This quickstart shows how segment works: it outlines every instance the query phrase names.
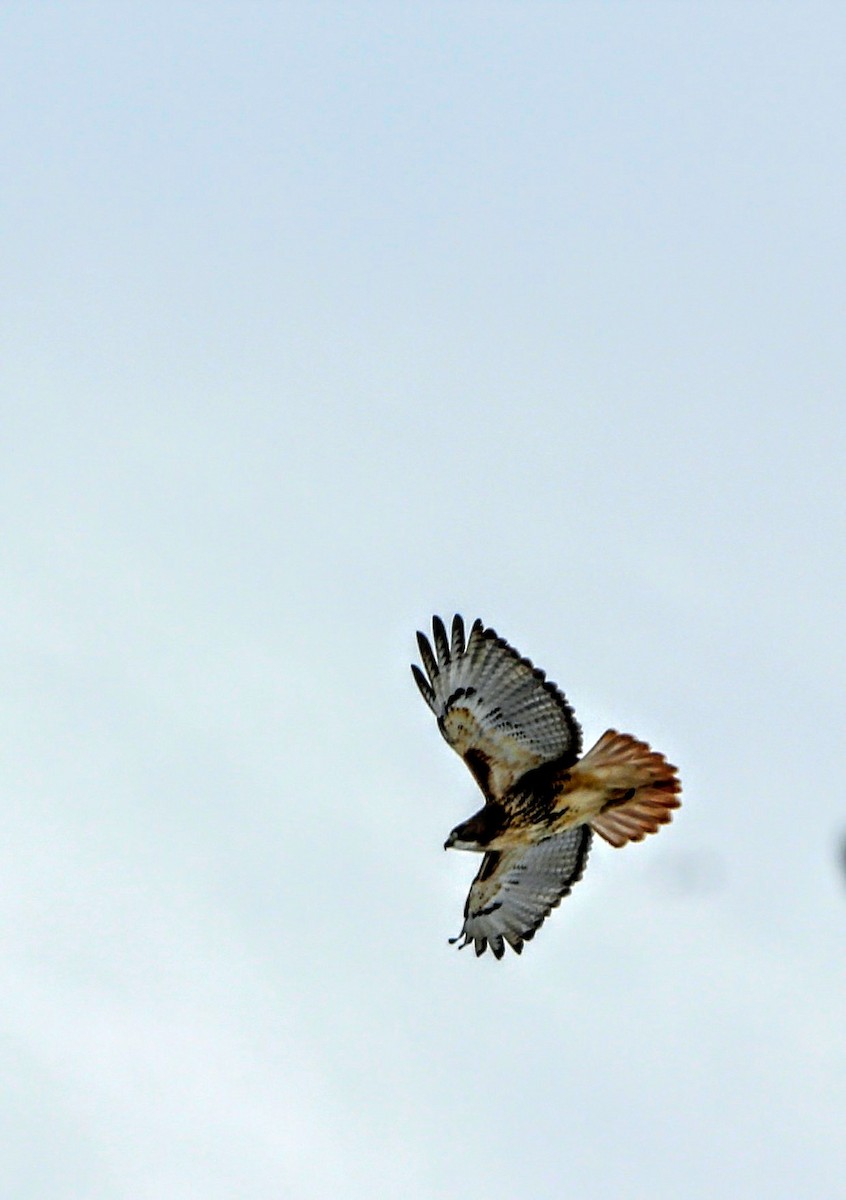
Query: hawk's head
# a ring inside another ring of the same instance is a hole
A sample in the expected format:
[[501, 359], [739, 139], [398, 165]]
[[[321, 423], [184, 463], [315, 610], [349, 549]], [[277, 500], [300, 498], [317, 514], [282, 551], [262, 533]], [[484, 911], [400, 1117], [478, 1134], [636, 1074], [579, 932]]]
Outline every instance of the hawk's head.
[[490, 843], [505, 825], [505, 813], [499, 804], [488, 803], [474, 815], [451, 831], [444, 845], [445, 849], [453, 848], [467, 851], [484, 852]]

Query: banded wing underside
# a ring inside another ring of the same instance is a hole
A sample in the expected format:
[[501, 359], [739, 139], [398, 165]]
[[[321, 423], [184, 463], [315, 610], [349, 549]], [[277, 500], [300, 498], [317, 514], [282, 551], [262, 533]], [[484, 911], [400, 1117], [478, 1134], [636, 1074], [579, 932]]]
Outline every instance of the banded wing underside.
[[422, 632], [416, 636], [425, 673], [416, 665], [411, 667], [420, 692], [435, 715], [444, 738], [465, 760], [488, 800], [499, 799], [526, 771], [560, 758], [564, 767], [576, 761], [581, 749], [581, 730], [563, 694], [527, 659], [521, 657], [511, 646], [477, 619], [466, 642], [463, 618], [455, 615], [449, 639], [442, 621], [437, 615], [432, 622], [434, 649]]
[[459, 938], [461, 948], [472, 943], [478, 957], [489, 946], [496, 958], [503, 957], [505, 941], [519, 954], [551, 911], [567, 895], [582, 876], [589, 852], [592, 835], [589, 826], [583, 825], [562, 832], [524, 849], [487, 853], [469, 892], [465, 908], [465, 919]]

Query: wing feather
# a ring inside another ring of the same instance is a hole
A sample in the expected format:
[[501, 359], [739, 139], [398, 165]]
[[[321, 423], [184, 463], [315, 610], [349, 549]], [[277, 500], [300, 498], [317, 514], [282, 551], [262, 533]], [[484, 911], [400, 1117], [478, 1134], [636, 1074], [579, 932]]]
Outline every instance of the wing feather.
[[437, 661], [426, 636], [422, 632], [418, 631], [417, 636], [418, 647], [423, 665], [431, 683], [433, 683], [439, 673]]
[[451, 658], [454, 659], [461, 657], [465, 651], [465, 634], [463, 620], [459, 614], [456, 614], [453, 619], [452, 627], [451, 646]]
[[451, 661], [450, 651], [445, 628], [442, 619], [436, 615], [432, 620], [433, 635], [438, 662], [443, 666], [448, 666]]
[[464, 758], [489, 800], [501, 798], [525, 772], [552, 760], [561, 760], [564, 767], [574, 764], [581, 750], [581, 730], [565, 697], [528, 659], [522, 657], [503, 639], [476, 619], [465, 644], [463, 620], [458, 615], [453, 619], [451, 643], [441, 617], [432, 618], [434, 650], [423, 633], [417, 635], [422, 663], [428, 676], [428, 687], [418, 667], [413, 674], [424, 698], [437, 717], [440, 730], [450, 745]]
[[525, 942], [530, 940], [553, 908], [557, 906], [583, 874], [592, 839], [591, 827], [582, 824], [524, 849], [487, 853], [468, 893], [462, 930], [452, 943], [463, 937], [460, 948], [472, 943], [478, 957], [489, 947], [497, 959], [503, 956], [506, 941], [519, 955]]
[[424, 699], [431, 709], [435, 709], [435, 693], [418, 666], [414, 663], [411, 668], [418, 687]]

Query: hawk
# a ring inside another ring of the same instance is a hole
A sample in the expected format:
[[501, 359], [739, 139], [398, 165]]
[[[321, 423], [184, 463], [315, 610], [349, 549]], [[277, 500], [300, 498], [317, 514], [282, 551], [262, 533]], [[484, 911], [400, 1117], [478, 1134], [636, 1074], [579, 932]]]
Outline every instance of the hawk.
[[451, 831], [444, 846], [484, 854], [466, 900], [462, 930], [452, 943], [473, 944], [479, 956], [489, 947], [497, 959], [502, 958], [506, 941], [517, 954], [583, 874], [594, 831], [615, 847], [640, 840], [671, 820], [673, 810], [680, 806], [678, 769], [643, 742], [611, 729], [581, 758], [582, 731], [564, 695], [542, 672], [478, 619], [466, 641], [463, 617], [455, 615], [449, 639], [442, 619], [432, 617], [434, 650], [425, 634], [416, 634], [424, 671], [412, 664], [414, 678], [446, 741], [462, 756], [486, 798], [483, 808]]

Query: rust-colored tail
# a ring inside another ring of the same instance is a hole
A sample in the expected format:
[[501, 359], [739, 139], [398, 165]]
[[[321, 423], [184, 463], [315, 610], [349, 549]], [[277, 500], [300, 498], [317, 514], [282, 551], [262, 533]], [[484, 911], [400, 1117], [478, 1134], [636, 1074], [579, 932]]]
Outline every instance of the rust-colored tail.
[[678, 797], [681, 787], [676, 767], [666, 761], [664, 756], [629, 735], [609, 729], [580, 761], [574, 770], [588, 772], [605, 790], [607, 798], [600, 812], [591, 822], [592, 828], [613, 846], [620, 847], [630, 841], [639, 841], [672, 819], [672, 812], [682, 803]]

